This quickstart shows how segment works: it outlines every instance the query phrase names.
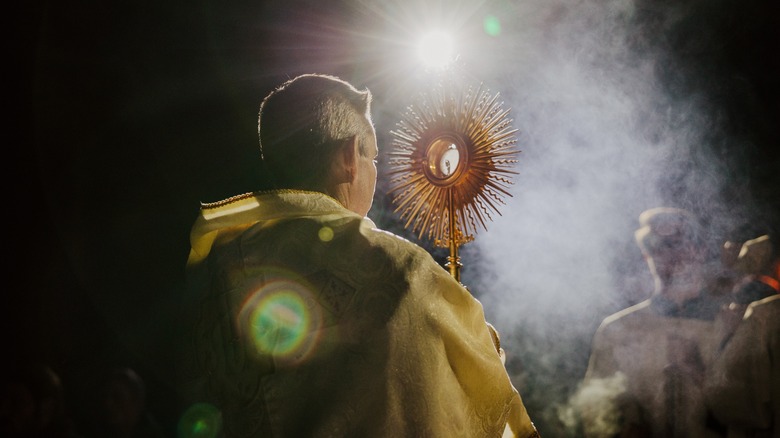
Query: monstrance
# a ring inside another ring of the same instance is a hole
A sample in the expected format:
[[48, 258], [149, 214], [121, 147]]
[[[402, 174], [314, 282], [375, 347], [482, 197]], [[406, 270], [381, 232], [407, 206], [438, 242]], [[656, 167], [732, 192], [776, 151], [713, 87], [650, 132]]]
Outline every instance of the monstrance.
[[396, 211], [405, 222], [404, 227], [418, 233], [418, 238], [428, 237], [437, 247], [450, 248], [446, 266], [458, 282], [462, 265], [458, 252], [460, 246], [473, 240], [478, 227], [486, 230], [486, 219], [493, 220], [491, 213], [499, 214], [498, 205], [505, 205], [504, 196], [512, 197], [508, 189], [512, 182], [508, 175], [517, 173], [509, 169], [517, 160], [516, 140], [508, 109], [503, 109], [497, 93], [493, 96], [481, 83], [478, 87], [462, 86], [442, 83], [420, 96], [418, 102], [409, 106], [392, 132], [392, 145], [390, 156], [390, 192]]

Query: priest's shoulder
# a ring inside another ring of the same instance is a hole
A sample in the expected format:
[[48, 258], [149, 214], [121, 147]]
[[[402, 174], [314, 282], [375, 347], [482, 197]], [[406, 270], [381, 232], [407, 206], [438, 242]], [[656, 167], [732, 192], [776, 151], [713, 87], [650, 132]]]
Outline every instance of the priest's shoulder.
[[371, 221], [366, 219], [362, 222], [361, 230], [364, 236], [375, 245], [381, 246], [386, 251], [393, 254], [397, 257], [404, 259], [423, 259], [435, 262], [429, 252], [417, 244], [404, 237], [398, 235], [378, 227]]

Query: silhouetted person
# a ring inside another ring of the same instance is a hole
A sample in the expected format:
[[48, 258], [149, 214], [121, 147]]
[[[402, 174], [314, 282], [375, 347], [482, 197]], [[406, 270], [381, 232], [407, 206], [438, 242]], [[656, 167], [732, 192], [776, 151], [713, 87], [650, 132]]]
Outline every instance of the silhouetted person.
[[709, 371], [706, 386], [707, 404], [717, 421], [727, 428], [729, 438], [780, 438], [780, 295], [776, 294], [767, 298], [751, 303], [748, 307], [743, 319]]
[[773, 233], [754, 236], [742, 242], [734, 258], [733, 269], [739, 276], [727, 298], [727, 302], [721, 312], [720, 318], [724, 323], [722, 325], [721, 346], [725, 344], [729, 339], [736, 327], [742, 320], [748, 305], [754, 302], [780, 293], [780, 246], [777, 235]]
[[88, 432], [89, 436], [96, 438], [103, 437], [128, 438], [160, 438], [164, 437], [162, 429], [152, 414], [148, 411], [146, 403], [146, 385], [140, 376], [133, 370], [129, 368], [116, 368], [109, 371], [99, 383], [93, 409], [90, 428]]
[[744, 242], [735, 262], [736, 269], [744, 275], [744, 279], [735, 288], [732, 302], [726, 310], [731, 316], [730, 321], [738, 321], [729, 326], [721, 342], [722, 349], [717, 356], [706, 381], [707, 404], [716, 422], [726, 428], [729, 438], [766, 437], [780, 438], [780, 251], [776, 236], [765, 234]]
[[635, 234], [636, 240], [644, 255], [655, 280], [654, 294], [647, 300], [605, 318], [594, 336], [590, 360], [582, 388], [592, 399], [582, 407], [583, 426], [586, 437], [633, 437], [698, 438], [718, 435], [708, 429], [701, 387], [708, 358], [712, 357], [717, 344], [714, 327], [719, 305], [710, 295], [707, 289], [711, 253], [699, 222], [689, 211], [661, 207], [642, 212], [639, 219], [640, 227]]
[[763, 234], [754, 237], [744, 242], [735, 262], [735, 269], [744, 276], [737, 284], [734, 293], [734, 301], [741, 304], [748, 304], [776, 294], [780, 292], [780, 245], [777, 241], [779, 237], [777, 235]]
[[63, 385], [59, 377], [50, 367], [37, 363], [25, 363], [19, 365], [3, 377], [3, 383], [0, 395], [0, 436], [7, 437], [42, 438], [46, 437], [59, 438], [73, 438], [78, 436], [69, 417], [65, 404]]

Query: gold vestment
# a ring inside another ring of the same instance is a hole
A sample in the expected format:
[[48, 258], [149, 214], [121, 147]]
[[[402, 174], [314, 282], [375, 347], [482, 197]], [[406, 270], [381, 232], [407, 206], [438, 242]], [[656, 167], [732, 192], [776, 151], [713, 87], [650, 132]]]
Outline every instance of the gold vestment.
[[532, 437], [536, 433], [519, 396], [506, 373], [487, 326], [481, 304], [422, 248], [394, 234], [377, 229], [369, 219], [360, 217], [321, 192], [275, 191], [240, 196], [204, 206], [192, 230], [188, 269], [194, 328], [182, 378], [187, 382], [186, 400], [211, 403], [221, 411], [226, 436], [313, 437], [501, 437], [508, 422], [519, 437]]

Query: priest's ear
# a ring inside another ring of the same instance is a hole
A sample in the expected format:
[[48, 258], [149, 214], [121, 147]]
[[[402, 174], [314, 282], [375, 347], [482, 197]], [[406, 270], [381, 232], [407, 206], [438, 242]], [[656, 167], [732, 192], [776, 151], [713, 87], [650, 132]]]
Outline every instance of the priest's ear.
[[332, 175], [337, 182], [342, 183], [353, 183], [357, 175], [357, 168], [359, 149], [359, 141], [357, 136], [352, 136], [338, 145], [333, 159], [332, 168]]

